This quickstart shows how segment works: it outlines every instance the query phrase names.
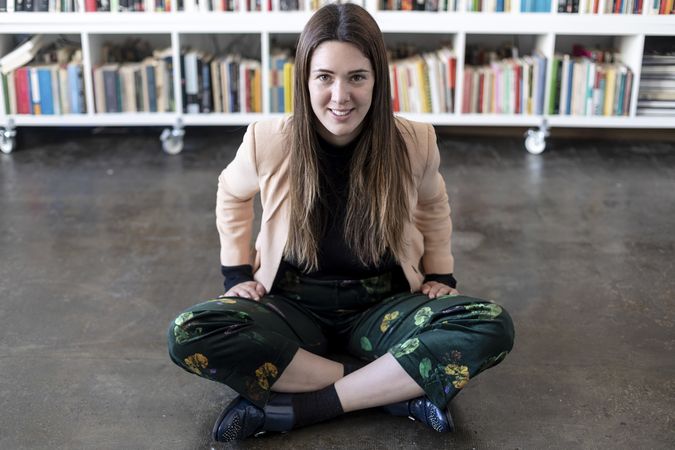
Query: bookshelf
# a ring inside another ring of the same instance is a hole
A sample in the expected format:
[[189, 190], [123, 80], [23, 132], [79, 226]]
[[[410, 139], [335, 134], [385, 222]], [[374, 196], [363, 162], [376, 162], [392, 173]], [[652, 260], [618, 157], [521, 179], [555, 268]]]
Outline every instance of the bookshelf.
[[[0, 58], [11, 51], [18, 36], [41, 34], [50, 40], [64, 34], [81, 45], [83, 84], [86, 112], [82, 114], [45, 115], [13, 114], [6, 109], [5, 91], [0, 88], [0, 149], [7, 154], [15, 149], [15, 134], [17, 129], [34, 126], [149, 126], [168, 127], [162, 134], [163, 148], [169, 153], [181, 152], [185, 126], [246, 125], [252, 121], [280, 115], [271, 112], [270, 75], [268, 70], [272, 48], [280, 43], [291, 47], [311, 14], [311, 0], [306, 0], [301, 11], [267, 11], [268, 4], [263, 2], [263, 11], [246, 11], [246, 2], [239, 1], [239, 10], [224, 12], [186, 12], [177, 10], [177, 2], [172, 2], [171, 12], [0, 12]], [[506, 2], [512, 12], [467, 12], [468, 0], [458, 0], [458, 11], [382, 11], [377, 0], [365, 0], [365, 6], [377, 20], [388, 44], [409, 42], [419, 46], [421, 50], [439, 48], [442, 43], [450, 43], [455, 52], [457, 64], [455, 100], [450, 113], [401, 113], [402, 116], [443, 126], [498, 126], [531, 127], [529, 150], [535, 153], [543, 145], [549, 129], [562, 127], [650, 129], [655, 128], [675, 128], [673, 116], [640, 116], [636, 115], [641, 67], [645, 44], [652, 37], [675, 37], [675, 14], [659, 15], [646, 8], [639, 14], [588, 14], [590, 0], [581, 0], [578, 13], [558, 13], [558, 0], [550, 0], [550, 12], [521, 13], [520, 0]], [[480, 45], [491, 48], [505, 41], [513, 42], [525, 53], [537, 51], [546, 57], [545, 86], [550, 86], [554, 54], [561, 52], [569, 52], [574, 44], [615, 48], [623, 62], [634, 74], [627, 116], [581, 116], [549, 114], [550, 90], [545, 88], [542, 114], [462, 113], [463, 76], [467, 46]], [[173, 89], [175, 94], [175, 110], [161, 113], [97, 113], [93, 71], [101, 62], [101, 51], [105, 42], [122, 40], [129, 36], [146, 38], [155, 48], [170, 48], [173, 56]], [[186, 113], [183, 105], [180, 64], [181, 49], [187, 46], [205, 51], [240, 46], [261, 62], [262, 113]], [[599, 1], [599, 10], [604, 12], [604, 0]]]

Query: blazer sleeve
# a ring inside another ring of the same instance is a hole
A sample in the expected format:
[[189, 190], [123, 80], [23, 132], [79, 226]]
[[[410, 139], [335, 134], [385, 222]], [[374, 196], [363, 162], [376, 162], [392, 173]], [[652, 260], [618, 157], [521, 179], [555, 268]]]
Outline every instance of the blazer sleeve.
[[222, 266], [233, 266], [251, 264], [251, 243], [254, 215], [253, 200], [259, 189], [256, 155], [255, 128], [256, 123], [249, 125], [234, 159], [221, 173], [218, 179], [218, 184], [216, 208], [216, 223], [221, 245], [220, 258]]
[[426, 274], [452, 274], [454, 270], [454, 260], [451, 249], [451, 240], [452, 228], [451, 213], [445, 183], [439, 171], [440, 161], [440, 156], [434, 129], [430, 124], [426, 124], [426, 133], [420, 133], [421, 142], [417, 143], [427, 150], [427, 158], [422, 177], [418, 189], [418, 202], [413, 215], [415, 225], [423, 236], [424, 250], [422, 258], [422, 268]]

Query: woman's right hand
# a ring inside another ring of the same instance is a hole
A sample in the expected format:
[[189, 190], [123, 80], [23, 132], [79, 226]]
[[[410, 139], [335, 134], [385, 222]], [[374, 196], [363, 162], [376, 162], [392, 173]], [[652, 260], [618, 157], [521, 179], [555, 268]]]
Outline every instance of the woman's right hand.
[[225, 294], [225, 296], [234, 296], [246, 298], [258, 301], [261, 297], [267, 293], [265, 287], [260, 283], [256, 281], [247, 281], [238, 284], [234, 286], [229, 290]]

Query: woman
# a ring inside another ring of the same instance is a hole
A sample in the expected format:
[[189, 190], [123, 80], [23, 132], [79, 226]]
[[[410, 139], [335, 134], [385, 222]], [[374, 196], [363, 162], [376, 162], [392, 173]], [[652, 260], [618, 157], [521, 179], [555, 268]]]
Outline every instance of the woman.
[[[501, 361], [513, 346], [513, 326], [507, 312], [493, 302], [457, 295], [450, 244], [451, 220], [445, 185], [439, 171], [439, 154], [432, 126], [393, 117], [386, 52], [381, 33], [373, 18], [361, 7], [346, 4], [325, 6], [312, 16], [302, 33], [297, 47], [294, 114], [288, 118], [251, 124], [235, 157], [219, 177], [216, 215], [221, 244], [221, 259], [226, 295], [192, 307], [179, 315], [169, 329], [169, 349], [172, 361], [192, 373], [227, 384], [241, 395], [225, 408], [213, 428], [216, 441], [241, 439], [268, 431], [286, 431], [360, 409], [383, 406], [389, 413], [409, 416], [440, 432], [453, 430], [447, 404], [472, 376]], [[260, 191], [263, 211], [254, 264], [250, 266], [249, 245], [252, 234], [253, 198]], [[364, 363], [343, 364], [324, 357], [329, 353], [348, 353]]]

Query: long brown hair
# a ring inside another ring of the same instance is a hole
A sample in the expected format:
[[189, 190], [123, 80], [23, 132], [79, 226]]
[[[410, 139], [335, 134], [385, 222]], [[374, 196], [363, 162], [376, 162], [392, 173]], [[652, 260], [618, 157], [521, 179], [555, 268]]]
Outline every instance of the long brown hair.
[[344, 233], [345, 240], [362, 263], [366, 265], [376, 265], [388, 249], [398, 261], [403, 254], [405, 242], [403, 232], [405, 223], [410, 219], [409, 191], [412, 186], [411, 168], [405, 144], [396, 126], [391, 103], [389, 73], [386, 49], [380, 29], [370, 14], [359, 6], [348, 3], [326, 5], [313, 14], [304, 28], [297, 45], [295, 62], [294, 107], [290, 148], [290, 202], [291, 206], [289, 234], [285, 252], [288, 257], [306, 270], [318, 270], [318, 243], [325, 229], [321, 208], [320, 171], [318, 157], [317, 119], [312, 110], [308, 87], [310, 62], [314, 50], [324, 41], [338, 41], [352, 44], [369, 59], [373, 68], [375, 80], [371, 106], [362, 125], [362, 130], [351, 161]]

